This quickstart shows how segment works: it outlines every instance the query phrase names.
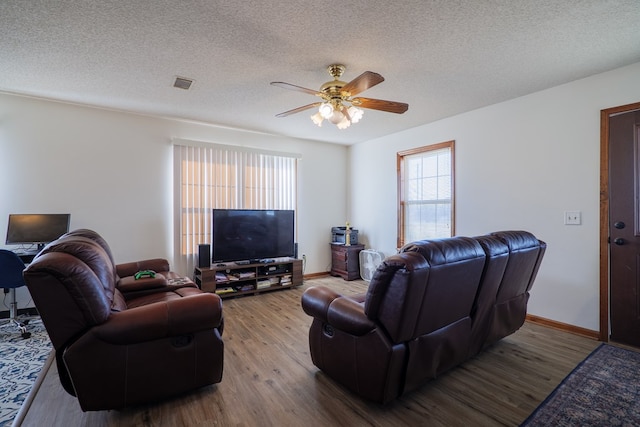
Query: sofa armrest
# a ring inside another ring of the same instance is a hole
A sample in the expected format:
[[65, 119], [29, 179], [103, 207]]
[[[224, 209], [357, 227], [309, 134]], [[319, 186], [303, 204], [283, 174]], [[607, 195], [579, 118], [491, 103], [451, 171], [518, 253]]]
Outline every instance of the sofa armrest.
[[307, 289], [303, 294], [301, 300], [302, 307], [305, 313], [324, 322], [327, 322], [327, 314], [330, 304], [337, 298], [342, 295], [324, 286], [315, 286]]
[[361, 336], [375, 329], [378, 326], [366, 316], [364, 312], [364, 304], [348, 297], [342, 297], [334, 300], [329, 307], [327, 314], [328, 323], [335, 328], [352, 335]]
[[177, 299], [154, 303], [113, 313], [106, 322], [93, 328], [92, 332], [100, 339], [113, 344], [124, 345], [188, 334], [203, 330], [217, 328], [222, 325], [222, 303], [220, 297], [212, 293], [204, 293]]
[[116, 265], [116, 271], [119, 277], [133, 276], [136, 272], [144, 270], [152, 270], [157, 273], [170, 271], [170, 267], [168, 262], [166, 259], [157, 258], [153, 259], [150, 259], [133, 262], [124, 263]]
[[305, 313], [342, 331], [355, 335], [362, 335], [376, 327], [375, 323], [368, 319], [364, 312], [363, 295], [356, 295], [353, 297], [346, 297], [324, 286], [309, 287], [302, 296], [302, 306]]

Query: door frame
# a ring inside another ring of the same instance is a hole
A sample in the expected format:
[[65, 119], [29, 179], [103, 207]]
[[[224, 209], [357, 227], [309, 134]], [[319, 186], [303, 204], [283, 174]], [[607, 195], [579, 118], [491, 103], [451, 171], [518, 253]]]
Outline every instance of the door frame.
[[640, 109], [640, 102], [601, 110], [600, 149], [600, 265], [600, 285], [599, 289], [600, 311], [600, 320], [599, 341], [609, 342], [609, 331], [610, 325], [609, 318], [610, 300], [609, 295], [610, 291], [609, 250], [609, 119], [612, 114], [623, 113]]

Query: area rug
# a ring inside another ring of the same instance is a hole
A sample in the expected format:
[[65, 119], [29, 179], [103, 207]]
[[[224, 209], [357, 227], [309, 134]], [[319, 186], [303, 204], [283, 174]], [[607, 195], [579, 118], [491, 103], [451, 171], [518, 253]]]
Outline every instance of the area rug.
[[605, 344], [597, 348], [568, 375], [562, 382], [524, 422], [521, 426], [640, 426], [640, 353]]
[[33, 334], [30, 338], [24, 339], [14, 326], [10, 324], [0, 326], [0, 427], [10, 426], [30, 392], [52, 349], [51, 342], [42, 322], [39, 318], [30, 320], [26, 329]]

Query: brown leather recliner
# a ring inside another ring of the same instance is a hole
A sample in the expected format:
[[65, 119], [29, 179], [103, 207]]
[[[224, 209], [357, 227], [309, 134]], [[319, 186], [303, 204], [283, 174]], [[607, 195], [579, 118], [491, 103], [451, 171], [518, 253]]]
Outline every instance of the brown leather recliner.
[[310, 351], [313, 363], [330, 377], [362, 397], [381, 403], [386, 403], [434, 378], [471, 357], [495, 340], [518, 329], [524, 321], [529, 291], [541, 260], [545, 245], [528, 232], [504, 232], [481, 238], [456, 237], [447, 239], [415, 242], [405, 246], [400, 253], [386, 258], [376, 271], [365, 295], [343, 296], [325, 287], [311, 287], [302, 295], [302, 307], [313, 319], [309, 334]]
[[[168, 261], [157, 259], [115, 266], [108, 244], [92, 230], [76, 230], [45, 246], [24, 272], [25, 281], [53, 344], [61, 383], [67, 392], [77, 397], [83, 411], [122, 408], [156, 401], [221, 381], [223, 369], [223, 321], [221, 300], [217, 295], [200, 291], [192, 281], [170, 271]], [[143, 269], [152, 269], [157, 272], [156, 277], [136, 280], [131, 276]]]

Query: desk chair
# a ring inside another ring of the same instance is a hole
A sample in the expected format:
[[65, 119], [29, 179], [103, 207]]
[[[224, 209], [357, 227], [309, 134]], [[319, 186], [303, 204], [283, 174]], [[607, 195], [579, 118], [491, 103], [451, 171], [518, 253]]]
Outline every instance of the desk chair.
[[4, 288], [4, 297], [9, 293], [10, 299], [10, 315], [9, 319], [1, 321], [0, 324], [13, 323], [19, 330], [23, 338], [29, 338], [32, 334], [26, 330], [26, 325], [28, 320], [21, 322], [17, 320], [17, 311], [16, 288], [26, 285], [25, 284], [22, 273], [25, 268], [24, 262], [14, 253], [8, 250], [0, 249], [0, 288]]

